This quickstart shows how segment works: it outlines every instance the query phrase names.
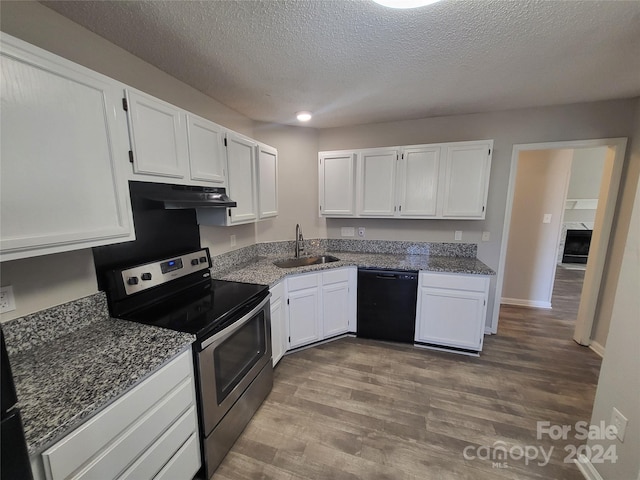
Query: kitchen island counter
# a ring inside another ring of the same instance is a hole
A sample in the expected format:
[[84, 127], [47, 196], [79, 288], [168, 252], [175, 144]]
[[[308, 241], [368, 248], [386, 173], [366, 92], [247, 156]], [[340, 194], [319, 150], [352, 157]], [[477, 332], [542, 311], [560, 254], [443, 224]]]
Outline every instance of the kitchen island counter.
[[91, 296], [5, 323], [3, 327], [21, 411], [29, 454], [38, 454], [105, 407], [189, 347], [195, 336], [151, 326], [111, 318], [108, 313], [106, 299], [102, 292]]

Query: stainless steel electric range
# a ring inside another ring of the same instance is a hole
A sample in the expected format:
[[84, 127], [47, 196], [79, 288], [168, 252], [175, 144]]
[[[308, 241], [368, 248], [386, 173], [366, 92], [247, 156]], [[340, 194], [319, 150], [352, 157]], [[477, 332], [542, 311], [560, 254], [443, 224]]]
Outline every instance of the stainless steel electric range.
[[269, 291], [267, 286], [262, 285], [214, 280], [210, 278], [211, 259], [207, 248], [201, 248], [190, 252], [117, 268], [104, 273], [103, 280], [112, 316], [119, 318], [193, 334], [197, 337], [193, 345], [204, 472], [209, 479], [217, 467], [272, 388], [273, 376], [271, 356]]

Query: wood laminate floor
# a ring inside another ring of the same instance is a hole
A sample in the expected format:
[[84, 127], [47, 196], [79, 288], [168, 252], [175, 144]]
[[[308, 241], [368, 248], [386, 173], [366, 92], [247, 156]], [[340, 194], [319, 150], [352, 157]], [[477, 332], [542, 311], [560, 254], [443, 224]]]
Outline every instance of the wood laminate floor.
[[[498, 335], [485, 337], [484, 350], [479, 358], [419, 349], [413, 347], [353, 338], [346, 338], [285, 356], [275, 370], [274, 389], [213, 476], [215, 480], [294, 479], [474, 479], [583, 479], [573, 462], [565, 463], [566, 446], [583, 444], [570, 432], [566, 440], [551, 440], [547, 434], [538, 439], [537, 421], [574, 427], [577, 421], [589, 422], [601, 359], [588, 348], [577, 345], [571, 338], [582, 280], [571, 271], [559, 271], [554, 292], [554, 311], [507, 306], [501, 309]], [[511, 451], [498, 467], [491, 458], [501, 447]], [[549, 463], [543, 466], [541, 448], [547, 454], [553, 448]], [[518, 458], [526, 448], [533, 459]]]

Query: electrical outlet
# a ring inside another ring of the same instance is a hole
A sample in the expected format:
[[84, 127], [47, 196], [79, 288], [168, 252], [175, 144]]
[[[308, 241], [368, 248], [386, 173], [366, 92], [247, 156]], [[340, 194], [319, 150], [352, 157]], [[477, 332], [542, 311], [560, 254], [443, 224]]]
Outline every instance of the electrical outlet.
[[354, 237], [355, 235], [355, 228], [353, 227], [341, 227], [341, 236], [344, 237]]
[[455, 234], [454, 239], [457, 240], [462, 240], [462, 231], [455, 231]]
[[610, 425], [614, 426], [616, 429], [616, 435], [621, 442], [624, 440], [625, 432], [628, 420], [615, 406], [612, 410]]
[[488, 231], [483, 231], [482, 234], [482, 241], [486, 242], [490, 240], [490, 232]]
[[236, 236], [237, 235], [233, 234], [231, 235], [230, 236], [230, 246], [232, 247], [236, 246]]
[[362, 238], [366, 237], [365, 236], [365, 227], [359, 227], [358, 230], [358, 236]]
[[3, 313], [16, 310], [15, 301], [13, 291], [13, 289], [11, 285], [8, 286], [0, 287], [0, 313]]

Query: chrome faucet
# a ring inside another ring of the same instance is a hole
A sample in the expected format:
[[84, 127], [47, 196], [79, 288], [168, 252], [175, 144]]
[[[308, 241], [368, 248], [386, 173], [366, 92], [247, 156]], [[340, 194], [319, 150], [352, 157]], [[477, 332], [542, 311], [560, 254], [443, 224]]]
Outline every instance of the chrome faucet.
[[295, 237], [296, 235], [295, 246], [295, 250], [294, 254], [295, 258], [299, 258], [301, 252], [304, 252], [304, 240], [302, 232], [302, 230], [299, 224], [296, 224], [296, 232]]

